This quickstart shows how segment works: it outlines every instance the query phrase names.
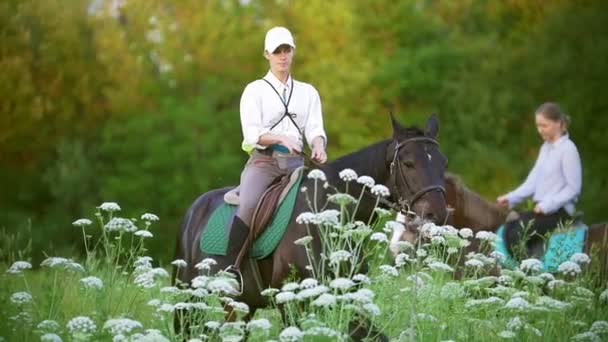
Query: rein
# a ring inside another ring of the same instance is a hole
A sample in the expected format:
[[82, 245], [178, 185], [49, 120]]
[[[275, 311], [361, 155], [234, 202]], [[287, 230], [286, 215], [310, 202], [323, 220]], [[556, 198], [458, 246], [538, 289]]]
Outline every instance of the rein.
[[[444, 187], [439, 185], [429, 185], [417, 191], [409, 198], [402, 195], [397, 184], [397, 179], [401, 180], [401, 181], [408, 189], [413, 190], [409, 183], [402, 170], [402, 166], [400, 162], [399, 153], [400, 149], [409, 144], [415, 142], [429, 143], [438, 146], [440, 145], [436, 140], [428, 137], [414, 137], [401, 142], [396, 143], [393, 157], [390, 166], [390, 175], [394, 177], [395, 189], [399, 197], [398, 201], [400, 206], [401, 210], [409, 210], [418, 200], [428, 193], [438, 191], [442, 193], [445, 198], [446, 192]], [[395, 166], [396, 166], [399, 177], [395, 174]]]
[[[428, 193], [435, 191], [440, 191], [446, 197], [446, 192], [444, 187], [439, 185], [431, 185], [421, 189], [416, 192], [409, 198], [402, 196], [395, 180], [395, 189], [398, 195], [398, 201], [394, 202], [382, 197], [379, 198], [379, 202], [387, 207], [392, 209], [399, 213], [414, 214], [409, 210], [418, 200]], [[436, 140], [426, 137], [415, 137], [396, 144], [395, 151], [390, 167], [390, 175], [395, 177], [394, 172], [395, 164], [397, 164], [397, 168], [401, 179], [408, 189], [411, 189], [406, 177], [403, 174], [399, 160], [399, 153], [400, 149], [410, 143], [415, 142], [431, 143], [438, 146], [439, 144]], [[318, 168], [322, 168], [323, 164], [321, 164], [312, 159], [308, 154], [303, 151], [300, 154]], [[369, 192], [364, 192], [365, 195], [372, 196]]]

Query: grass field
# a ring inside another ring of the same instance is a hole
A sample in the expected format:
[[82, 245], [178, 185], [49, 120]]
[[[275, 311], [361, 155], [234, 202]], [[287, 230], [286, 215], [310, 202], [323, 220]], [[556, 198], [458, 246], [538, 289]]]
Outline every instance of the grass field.
[[[423, 225], [421, 232], [428, 242], [415, 245], [403, 242], [398, 246], [401, 252], [395, 259], [388, 250], [390, 235], [400, 224], [389, 220], [391, 213], [378, 209], [373, 223], [352, 222], [346, 208], [357, 199], [344, 194], [328, 199], [340, 205], [341, 209], [300, 215], [297, 220], [319, 230], [324, 241], [325, 270], [314, 268], [316, 278], [288, 279], [282, 288], [263, 290], [274, 305], [257, 313], [251, 322], [240, 320], [249, 310], [248, 306], [230, 298], [235, 281], [224, 275], [211, 275], [207, 272], [214, 260], [203, 260], [196, 266], [200, 273], [188, 290], [170, 285], [170, 271], [186, 266], [184, 260], [176, 260], [170, 265], [160, 265], [146, 254], [145, 242], [153, 238], [156, 215], [145, 213], [138, 220], [119, 218], [120, 208], [116, 203], [102, 203], [92, 220], [80, 219], [73, 223], [75, 229], [82, 230], [87, 257], [51, 256], [39, 265], [17, 260], [2, 266], [0, 297], [0, 341], [182, 341], [185, 337], [173, 331], [173, 314], [176, 309], [188, 310], [192, 334], [189, 341], [241, 341], [247, 333], [248, 341], [332, 341], [347, 340], [348, 324], [354, 318], [371, 325], [394, 341], [489, 341], [506, 340], [529, 341], [608, 341], [608, 290], [594, 279], [593, 256], [575, 254], [553, 274], [543, 272], [541, 262], [535, 259], [524, 260], [516, 270], [503, 269], [495, 273], [501, 257], [490, 248], [496, 236], [488, 231], [474, 235], [470, 230], [458, 231], [448, 226]], [[481, 250], [464, 256], [459, 251], [474, 239], [481, 240]], [[369, 260], [371, 270], [367, 275], [357, 274], [352, 261]], [[466, 258], [464, 276], [456, 281], [454, 273], [459, 256]], [[224, 309], [231, 306], [239, 318], [233, 322], [225, 322]], [[301, 239], [295, 242], [297, 248], [308, 248], [309, 239]], [[283, 323], [276, 304], [284, 305], [286, 314]]]

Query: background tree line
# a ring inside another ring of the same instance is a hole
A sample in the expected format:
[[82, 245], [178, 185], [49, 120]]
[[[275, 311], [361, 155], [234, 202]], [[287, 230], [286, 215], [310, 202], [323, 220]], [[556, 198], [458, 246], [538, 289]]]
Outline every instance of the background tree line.
[[608, 98], [601, 95], [608, 78], [608, 2], [597, 0], [419, 1], [319, 1], [253, 0], [249, 1], [149, 0], [112, 1], [6, 0], [0, 3], [0, 221], [3, 238], [1, 258], [6, 259], [10, 245], [24, 245], [14, 234], [30, 230], [35, 258], [80, 246], [79, 233], [70, 224], [76, 217], [91, 217], [95, 206], [104, 201], [117, 201], [128, 218], [150, 211], [162, 217], [151, 253], [166, 260], [172, 257], [174, 240], [186, 209], [198, 195], [210, 189], [236, 183], [246, 156], [240, 149], [239, 98], [246, 83], [265, 74], [268, 65], [262, 55], [264, 31], [275, 25], [289, 26], [297, 42], [294, 77], [315, 84], [322, 97], [330, 159], [390, 136], [389, 110], [405, 122], [419, 125], [432, 112], [440, 113], [440, 145], [450, 160], [449, 169], [461, 175], [470, 187], [491, 199], [521, 183], [535, 159], [540, 145], [533, 121], [533, 111], [542, 101], [558, 101], [574, 119], [570, 132], [582, 156], [584, 172], [583, 193], [578, 204], [588, 222], [606, 220], [606, 178], [608, 141], [606, 137]]

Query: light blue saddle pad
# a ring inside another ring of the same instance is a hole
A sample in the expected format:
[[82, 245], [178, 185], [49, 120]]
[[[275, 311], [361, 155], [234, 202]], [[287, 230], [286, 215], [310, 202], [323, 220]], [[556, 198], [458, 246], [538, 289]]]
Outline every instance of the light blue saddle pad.
[[[548, 245], [544, 255], [541, 259], [544, 266], [544, 271], [549, 272], [556, 272], [559, 265], [568, 260], [573, 254], [583, 252], [584, 248], [585, 239], [588, 228], [583, 222], [577, 222], [572, 229], [562, 232], [556, 232], [552, 233], [549, 239]], [[507, 250], [504, 238], [504, 225], [501, 225], [497, 232], [498, 238], [496, 242], [494, 250], [503, 254], [505, 257], [501, 263], [503, 267], [514, 268], [519, 265], [513, 258]]]

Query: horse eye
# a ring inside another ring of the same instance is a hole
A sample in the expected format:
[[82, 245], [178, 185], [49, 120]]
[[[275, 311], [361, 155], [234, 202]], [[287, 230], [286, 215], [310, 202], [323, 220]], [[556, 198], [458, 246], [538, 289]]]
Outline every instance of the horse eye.
[[415, 165], [413, 161], [411, 160], [405, 160], [403, 163], [405, 167], [410, 168], [414, 168]]

